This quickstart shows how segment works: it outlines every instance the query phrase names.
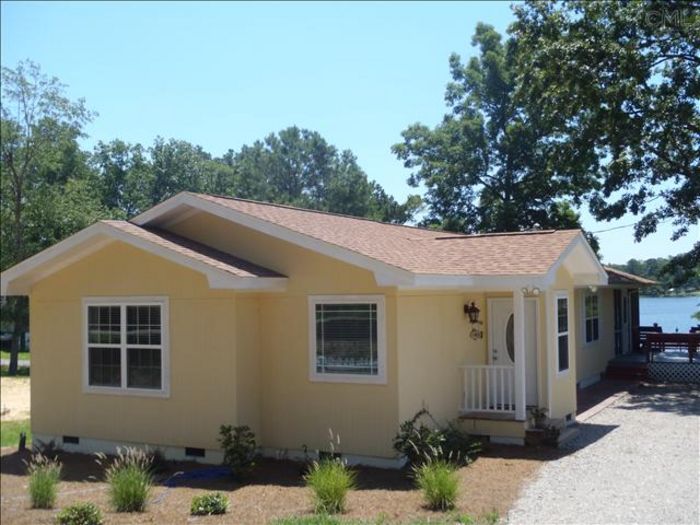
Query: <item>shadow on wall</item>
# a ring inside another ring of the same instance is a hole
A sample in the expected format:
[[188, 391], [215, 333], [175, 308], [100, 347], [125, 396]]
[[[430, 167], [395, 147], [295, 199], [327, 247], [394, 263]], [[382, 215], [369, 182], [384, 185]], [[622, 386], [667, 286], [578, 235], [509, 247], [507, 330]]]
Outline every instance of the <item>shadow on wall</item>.
[[700, 385], [692, 385], [643, 384], [626, 398], [624, 403], [617, 404], [616, 408], [627, 410], [647, 410], [671, 413], [688, 416], [700, 416]]

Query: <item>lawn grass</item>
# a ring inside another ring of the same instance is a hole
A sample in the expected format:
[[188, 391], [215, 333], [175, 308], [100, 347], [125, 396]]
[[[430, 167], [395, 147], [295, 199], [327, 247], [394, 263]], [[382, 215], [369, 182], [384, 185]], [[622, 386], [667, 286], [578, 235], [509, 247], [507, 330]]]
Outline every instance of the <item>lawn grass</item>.
[[[29, 356], [31, 356], [30, 352], [20, 352], [18, 355], [18, 360], [30, 361], [31, 357]], [[6, 350], [0, 350], [0, 359], [7, 359], [9, 360], [11, 356], [10, 351]]]
[[5, 447], [14, 447], [18, 446], [20, 433], [25, 432], [27, 436], [27, 446], [31, 445], [31, 438], [30, 419], [15, 421], [6, 421], [0, 422], [0, 446]]
[[[15, 377], [22, 377], [29, 378], [30, 374], [30, 367], [18, 367], [17, 374]], [[0, 368], [0, 377], [12, 377], [14, 376], [9, 376], [8, 369], [10, 367], [3, 365]]]

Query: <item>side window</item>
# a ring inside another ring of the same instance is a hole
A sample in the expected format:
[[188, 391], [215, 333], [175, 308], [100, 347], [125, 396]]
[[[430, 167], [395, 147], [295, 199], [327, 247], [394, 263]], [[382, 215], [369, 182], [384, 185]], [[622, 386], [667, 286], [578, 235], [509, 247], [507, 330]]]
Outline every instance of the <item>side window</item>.
[[569, 339], [568, 316], [568, 297], [563, 295], [556, 297], [557, 329], [558, 359], [558, 371], [562, 372], [569, 369], [569, 347], [568, 343]]

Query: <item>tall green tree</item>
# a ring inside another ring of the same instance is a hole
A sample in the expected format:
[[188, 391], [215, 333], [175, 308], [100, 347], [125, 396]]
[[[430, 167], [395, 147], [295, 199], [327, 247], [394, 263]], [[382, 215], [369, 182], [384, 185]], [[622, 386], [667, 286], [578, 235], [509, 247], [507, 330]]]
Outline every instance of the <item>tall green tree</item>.
[[[100, 213], [101, 208], [94, 189], [90, 171], [86, 169], [84, 153], [78, 147], [77, 138], [81, 136], [83, 127], [93, 116], [82, 100], [72, 101], [65, 96], [65, 86], [56, 79], [44, 75], [37, 64], [28, 61], [19, 63], [14, 69], [3, 67], [1, 72], [2, 86], [0, 110], [0, 241], [2, 245], [0, 256], [0, 267], [4, 269], [86, 225]], [[14, 374], [17, 368], [17, 353], [28, 323], [26, 298], [9, 298], [3, 308], [3, 323], [13, 328], [13, 340], [9, 373]]]
[[118, 139], [106, 143], [100, 141], [94, 149], [90, 161], [91, 165], [99, 176], [103, 203], [116, 216], [127, 218], [142, 212], [153, 204], [152, 199], [154, 180], [153, 171], [147, 151], [139, 144], [132, 145]]
[[242, 197], [268, 201], [357, 216], [402, 223], [410, 219], [418, 205], [418, 197], [410, 197], [405, 203], [399, 203], [385, 192], [376, 182], [370, 180], [358, 164], [355, 155], [348, 150], [340, 151], [328, 143], [319, 133], [291, 126], [249, 146], [245, 146], [236, 154], [230, 152], [226, 157], [235, 171], [234, 195]]
[[478, 24], [472, 42], [480, 52], [465, 64], [457, 53], [451, 56], [449, 62], [452, 80], [447, 86], [445, 98], [449, 111], [438, 125], [432, 128], [422, 124], [413, 124], [402, 133], [403, 142], [392, 147], [393, 152], [412, 172], [408, 181], [411, 186], [426, 186], [428, 213], [424, 223], [459, 232], [490, 232], [515, 231], [537, 227], [546, 228], [579, 228], [579, 218], [566, 199], [571, 199], [577, 203], [588, 188], [589, 180], [566, 178], [551, 161], [553, 156], [576, 154], [563, 148], [555, 141], [549, 140], [549, 128], [540, 120], [537, 111], [530, 112], [517, 101], [518, 72], [513, 42], [505, 41], [490, 25]]
[[[700, 3], [685, 1], [626, 1], [582, 2], [578, 1], [542, 2], [532, 0], [515, 8], [516, 20], [511, 29], [518, 66], [518, 98], [529, 111], [538, 111], [551, 140], [578, 152], [576, 156], [552, 156], [550, 162], [571, 179], [593, 176], [595, 181], [590, 199], [590, 210], [598, 220], [616, 219], [629, 212], [639, 217], [633, 235], [638, 240], [655, 231], [660, 222], [671, 221], [674, 226], [673, 240], [687, 234], [691, 225], [698, 225], [700, 213]], [[700, 271], [700, 245], [698, 241], [691, 252], [674, 259], [669, 267], [681, 266], [688, 278]]]

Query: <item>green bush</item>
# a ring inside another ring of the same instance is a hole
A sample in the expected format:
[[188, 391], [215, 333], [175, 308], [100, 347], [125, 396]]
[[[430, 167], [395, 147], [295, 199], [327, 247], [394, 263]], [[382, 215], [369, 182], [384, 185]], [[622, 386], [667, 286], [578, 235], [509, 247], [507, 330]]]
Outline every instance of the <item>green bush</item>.
[[144, 512], [152, 486], [151, 459], [147, 453], [140, 449], [128, 447], [124, 449], [118, 449], [118, 455], [110, 464], [104, 454], [98, 454], [98, 462], [105, 467], [105, 476], [109, 486], [109, 494], [111, 503], [116, 512]]
[[86, 503], [76, 503], [60, 511], [56, 518], [56, 522], [60, 525], [102, 525], [104, 521], [100, 509], [93, 503], [88, 502]]
[[228, 511], [229, 502], [227, 497], [220, 493], [216, 492], [193, 497], [190, 512], [193, 515], [209, 515], [224, 514]]
[[415, 467], [414, 471], [417, 486], [422, 490], [426, 504], [430, 509], [435, 510], [445, 511], [453, 508], [456, 500], [458, 488], [458, 479], [456, 469], [454, 465], [447, 461], [442, 459], [425, 462], [419, 466]]
[[256, 454], [257, 446], [255, 439], [255, 435], [248, 426], [243, 426], [221, 425], [219, 443], [220, 441], [224, 454], [224, 464], [231, 468], [232, 474], [239, 478], [243, 477], [249, 474], [255, 464], [254, 461]]
[[27, 463], [29, 478], [29, 491], [32, 508], [39, 508], [48, 509], [53, 508], [56, 500], [57, 491], [57, 487], [60, 477], [62, 466], [58, 460], [49, 458], [38, 452], [32, 456], [29, 463]]
[[344, 511], [347, 492], [355, 487], [355, 480], [356, 474], [348, 468], [346, 464], [337, 459], [325, 459], [314, 463], [304, 478], [308, 487], [312, 488], [314, 495], [314, 508], [317, 513], [326, 514], [332, 514]]
[[428, 461], [439, 459], [443, 459], [459, 465], [465, 465], [471, 462], [474, 457], [481, 449], [481, 444], [459, 429], [456, 424], [450, 423], [445, 427], [441, 427], [427, 410], [422, 409], [411, 418], [400, 425], [399, 431], [393, 441], [393, 446], [396, 451], [406, 457], [410, 466], [418, 466]]

